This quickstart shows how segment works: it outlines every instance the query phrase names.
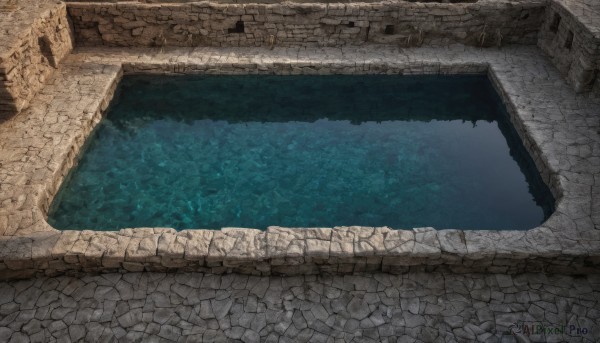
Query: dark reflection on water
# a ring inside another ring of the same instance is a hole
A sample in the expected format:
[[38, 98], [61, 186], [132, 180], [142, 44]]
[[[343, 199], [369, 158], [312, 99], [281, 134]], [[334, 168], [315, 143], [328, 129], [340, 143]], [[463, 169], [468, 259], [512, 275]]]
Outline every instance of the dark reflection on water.
[[423, 227], [474, 229], [528, 229], [537, 226], [551, 214], [554, 201], [506, 116], [505, 109], [486, 76], [217, 76], [165, 77], [131, 76], [124, 79], [106, 118], [99, 126], [76, 167], [63, 185], [50, 210], [49, 221], [55, 228], [109, 230], [131, 227], [217, 228], [228, 226], [265, 228], [271, 225], [305, 227], [346, 225], [387, 226], [398, 228]]

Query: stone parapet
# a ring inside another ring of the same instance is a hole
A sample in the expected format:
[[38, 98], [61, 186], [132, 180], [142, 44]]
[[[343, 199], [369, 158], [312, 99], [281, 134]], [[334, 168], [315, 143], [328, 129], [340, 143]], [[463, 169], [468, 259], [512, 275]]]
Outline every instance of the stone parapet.
[[0, 2], [0, 120], [8, 118], [12, 116], [28, 105], [31, 100], [43, 86], [45, 81], [52, 73], [61, 61], [73, 48], [71, 29], [67, 17], [66, 4], [55, 1], [45, 1], [26, 0], [22, 1], [6, 1]]

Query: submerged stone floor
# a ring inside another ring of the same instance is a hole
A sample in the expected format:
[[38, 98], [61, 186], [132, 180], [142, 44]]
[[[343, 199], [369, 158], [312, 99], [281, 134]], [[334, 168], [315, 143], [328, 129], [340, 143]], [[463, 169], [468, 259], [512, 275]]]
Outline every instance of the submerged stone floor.
[[203, 274], [127, 273], [95, 276], [43, 278], [0, 283], [0, 341], [5, 342], [118, 342], [216, 342], [232, 341], [255, 342], [459, 342], [472, 341], [495, 342], [597, 342], [600, 337], [600, 274], [582, 277], [535, 274], [508, 275], [498, 274], [409, 273], [404, 275], [374, 274], [336, 276], [326, 275], [313, 275], [290, 277], [260, 277], [236, 274], [219, 275]]

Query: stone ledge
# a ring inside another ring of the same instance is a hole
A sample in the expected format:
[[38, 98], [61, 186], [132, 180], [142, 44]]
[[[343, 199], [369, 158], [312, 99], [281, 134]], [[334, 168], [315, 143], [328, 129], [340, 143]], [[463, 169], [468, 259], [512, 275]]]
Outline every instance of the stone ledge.
[[539, 228], [527, 231], [480, 231], [436, 230], [432, 228], [418, 228], [411, 230], [395, 230], [385, 227], [285, 228], [270, 227], [265, 231], [251, 229], [227, 228], [220, 230], [183, 230], [148, 228], [124, 229], [118, 232], [84, 231], [40, 232], [22, 237], [0, 237], [0, 274], [2, 278], [25, 277], [43, 273], [50, 275], [77, 272], [151, 271], [209, 271], [214, 273], [237, 272], [260, 275], [283, 274], [289, 275], [325, 272], [341, 273], [363, 271], [403, 272], [415, 267], [423, 267], [427, 270], [450, 270], [456, 272], [486, 272], [509, 273], [534, 272], [557, 272], [568, 274], [597, 273], [600, 254], [564, 249], [548, 228]]
[[[377, 46], [351, 49], [174, 49], [166, 52], [155, 49], [81, 49], [72, 54], [28, 109], [8, 123], [0, 125], [0, 175], [5, 181], [0, 189], [0, 232], [0, 278], [11, 278], [81, 272], [140, 271], [203, 271], [215, 273], [236, 272], [251, 274], [309, 274], [323, 272], [339, 273], [369, 271], [400, 273], [409, 270], [512, 273], [525, 272], [555, 272], [574, 274], [600, 271], [600, 232], [593, 203], [597, 199], [600, 168], [600, 140], [594, 131], [599, 129], [596, 114], [600, 104], [598, 100], [578, 96], [562, 81], [559, 74], [535, 48], [516, 47], [499, 50], [482, 50], [459, 46], [440, 48], [402, 49]], [[526, 231], [488, 231], [436, 230], [429, 228], [394, 230], [389, 228], [349, 227], [298, 229], [272, 227], [264, 231], [234, 228], [219, 230], [187, 230], [179, 232], [169, 228], [125, 229], [118, 232], [80, 231], [56, 231], [45, 222], [45, 211], [87, 138], [105, 110], [122, 73], [191, 74], [223, 74], [276, 73], [280, 74], [387, 73], [409, 74], [482, 73], [486, 71], [507, 104], [513, 123], [557, 200], [557, 210], [541, 227]]]

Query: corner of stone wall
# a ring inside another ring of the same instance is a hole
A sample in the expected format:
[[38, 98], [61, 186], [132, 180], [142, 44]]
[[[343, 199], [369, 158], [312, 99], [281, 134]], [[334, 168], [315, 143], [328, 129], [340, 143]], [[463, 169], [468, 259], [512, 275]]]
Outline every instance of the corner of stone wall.
[[[35, 3], [30, 4], [26, 3], [22, 7], [15, 9], [16, 13], [1, 25], [6, 28], [6, 33], [0, 39], [4, 46], [0, 50], [0, 120], [7, 119], [15, 115], [24, 108], [28, 106], [29, 102], [42, 87], [45, 81], [72, 50], [74, 42], [72, 28], [67, 15], [66, 4], [61, 2], [40, 5]], [[22, 25], [27, 17], [28, 25]], [[15, 31], [11, 31], [11, 24], [15, 26]], [[29, 16], [38, 16], [33, 19]]]
[[551, 0], [546, 8], [544, 20], [538, 35], [538, 45], [549, 57], [557, 68], [576, 92], [580, 93], [592, 91], [598, 82], [600, 64], [600, 38], [592, 32], [583, 19], [575, 15], [562, 3], [556, 0]]

